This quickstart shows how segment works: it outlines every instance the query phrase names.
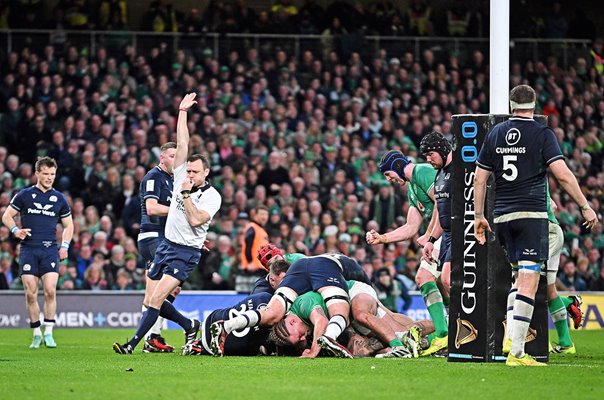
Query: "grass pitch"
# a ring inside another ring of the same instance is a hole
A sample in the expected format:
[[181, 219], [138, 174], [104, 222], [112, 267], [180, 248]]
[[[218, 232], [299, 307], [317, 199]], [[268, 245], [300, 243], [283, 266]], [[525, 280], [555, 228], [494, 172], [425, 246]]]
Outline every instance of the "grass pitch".
[[[602, 399], [604, 391], [604, 331], [573, 331], [572, 336], [579, 353], [573, 356], [553, 355], [547, 368], [509, 368], [502, 364], [449, 363], [443, 358], [397, 359], [364, 359], [346, 360], [326, 358], [312, 360], [278, 357], [233, 357], [219, 358], [192, 356], [183, 357], [178, 354], [143, 354], [141, 344], [133, 356], [116, 355], [111, 347], [113, 341], [123, 341], [133, 331], [119, 330], [55, 330], [58, 349], [30, 350], [31, 330], [0, 330], [0, 368], [2, 372], [0, 399], [176, 399], [277, 399], [281, 400], [366, 399], [476, 399]], [[180, 331], [164, 331], [168, 343], [181, 345], [183, 338]]]

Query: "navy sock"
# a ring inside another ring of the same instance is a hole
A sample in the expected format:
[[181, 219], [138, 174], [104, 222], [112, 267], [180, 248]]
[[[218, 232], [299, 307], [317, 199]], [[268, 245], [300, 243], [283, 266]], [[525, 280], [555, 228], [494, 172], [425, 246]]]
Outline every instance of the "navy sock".
[[161, 307], [160, 312], [160, 316], [176, 323], [181, 326], [185, 330], [190, 330], [192, 326], [192, 321], [184, 316], [176, 310], [172, 303], [168, 301], [164, 301]]
[[147, 311], [144, 312], [136, 332], [134, 336], [128, 343], [133, 349], [137, 346], [139, 342], [143, 339], [145, 334], [149, 331], [156, 321], [159, 316], [160, 311], [157, 309], [148, 306]]

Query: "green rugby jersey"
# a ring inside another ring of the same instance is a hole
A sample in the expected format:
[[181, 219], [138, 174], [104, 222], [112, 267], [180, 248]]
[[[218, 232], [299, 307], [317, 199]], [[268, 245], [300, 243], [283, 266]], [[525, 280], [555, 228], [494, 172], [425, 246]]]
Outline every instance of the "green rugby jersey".
[[430, 164], [422, 164], [416, 164], [412, 173], [411, 180], [407, 183], [408, 187], [408, 197], [411, 205], [420, 211], [425, 220], [429, 221], [431, 219], [434, 208], [434, 204], [428, 193], [432, 190], [437, 172]]

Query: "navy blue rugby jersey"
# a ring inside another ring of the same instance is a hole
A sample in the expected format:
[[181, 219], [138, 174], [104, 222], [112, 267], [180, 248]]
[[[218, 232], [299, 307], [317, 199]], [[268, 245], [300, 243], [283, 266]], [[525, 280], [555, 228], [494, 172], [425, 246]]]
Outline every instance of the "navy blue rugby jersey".
[[547, 212], [546, 179], [546, 169], [554, 161], [564, 158], [552, 130], [529, 118], [519, 117], [513, 117], [493, 127], [486, 137], [476, 162], [478, 166], [494, 173], [496, 185], [494, 216], [515, 212]]
[[21, 227], [30, 229], [31, 236], [27, 236], [21, 243], [26, 246], [46, 246], [44, 247], [56, 246], [56, 226], [60, 219], [67, 217], [71, 215], [71, 210], [64, 196], [57, 190], [53, 188], [45, 192], [41, 191], [36, 185], [23, 189], [15, 195], [11, 201], [10, 206], [19, 212], [21, 216]]
[[[262, 326], [256, 326], [233, 332], [226, 337], [224, 354], [236, 356], [254, 356], [259, 354], [259, 349], [266, 341], [270, 331], [270, 327]], [[232, 307], [213, 311], [203, 322], [203, 330], [202, 339], [206, 342], [202, 344], [208, 352], [210, 334], [209, 330], [212, 323], [233, 318], [242, 313], [249, 310], [258, 310], [267, 306], [272, 296], [270, 293], [257, 293], [247, 297]]]
[[440, 170], [439, 170], [435, 179], [434, 188], [434, 194], [437, 204], [439, 218], [439, 222], [443, 230], [447, 232], [451, 232], [451, 191], [452, 173], [453, 169], [451, 163]]
[[172, 195], [173, 187], [173, 178], [157, 165], [146, 174], [140, 184], [140, 188], [139, 192], [141, 208], [141, 232], [159, 232], [163, 235], [167, 217], [151, 216], [148, 215], [145, 202], [149, 198], [153, 198], [157, 200], [159, 204], [169, 207]]

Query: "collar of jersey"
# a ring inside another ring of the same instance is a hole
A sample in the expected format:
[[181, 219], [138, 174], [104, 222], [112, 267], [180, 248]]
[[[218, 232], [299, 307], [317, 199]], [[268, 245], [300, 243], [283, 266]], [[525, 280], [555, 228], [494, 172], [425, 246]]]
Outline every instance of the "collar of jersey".
[[205, 192], [211, 185], [209, 180], [207, 180], [205, 185], [195, 188], [194, 186], [191, 190], [191, 194], [196, 193], [198, 190], [201, 193]]

